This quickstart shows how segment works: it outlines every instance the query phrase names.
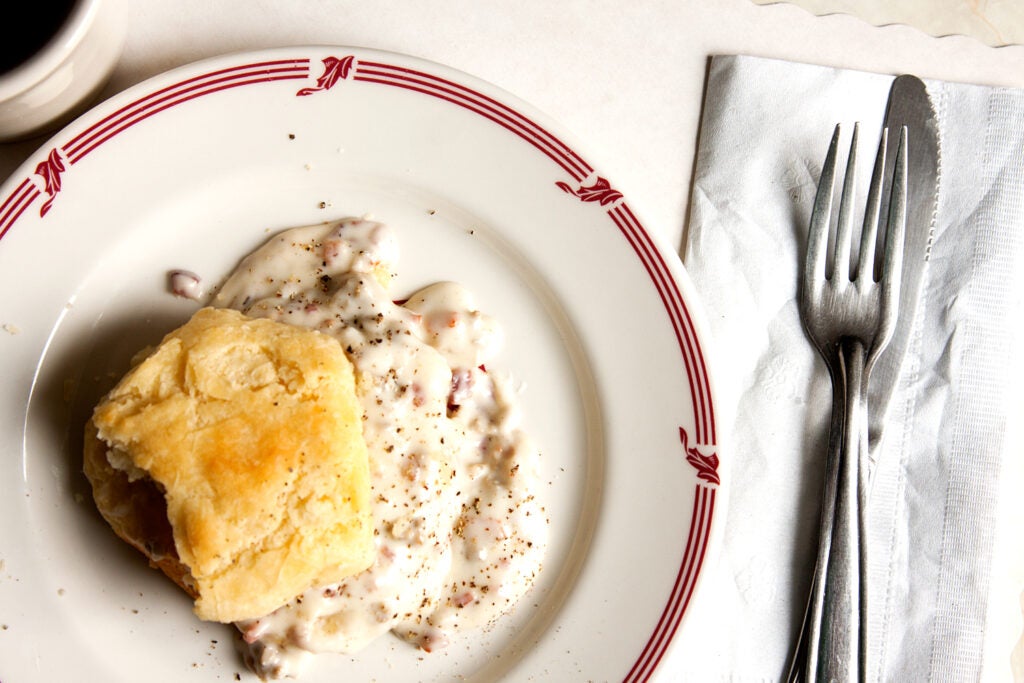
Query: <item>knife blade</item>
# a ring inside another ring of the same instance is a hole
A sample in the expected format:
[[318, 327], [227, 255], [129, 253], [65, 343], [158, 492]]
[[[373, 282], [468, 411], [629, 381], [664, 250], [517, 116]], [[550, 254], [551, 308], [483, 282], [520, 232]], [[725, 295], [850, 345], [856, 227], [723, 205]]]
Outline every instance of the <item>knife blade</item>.
[[[899, 375], [912, 335], [934, 233], [938, 198], [938, 187], [941, 165], [941, 151], [936, 113], [925, 84], [914, 75], [900, 75], [892, 82], [884, 124], [890, 131], [886, 158], [889, 164], [894, 163], [899, 136], [891, 133], [906, 125], [908, 129], [908, 184], [905, 243], [897, 322], [891, 341], [879, 357], [872, 371], [867, 400], [871, 406], [868, 429], [868, 446], [871, 461], [875, 461], [889, 405], [898, 383]], [[887, 215], [890, 187], [883, 187], [882, 217]]]

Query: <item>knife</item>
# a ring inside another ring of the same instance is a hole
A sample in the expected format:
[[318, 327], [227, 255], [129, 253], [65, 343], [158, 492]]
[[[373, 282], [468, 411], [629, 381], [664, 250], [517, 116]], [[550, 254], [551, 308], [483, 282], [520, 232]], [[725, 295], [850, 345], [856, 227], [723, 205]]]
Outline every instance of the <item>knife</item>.
[[[919, 78], [911, 75], [900, 75], [892, 82], [884, 125], [891, 131], [899, 131], [903, 125], [908, 127], [908, 188], [904, 255], [897, 321], [891, 340], [874, 365], [868, 390], [869, 405], [868, 446], [871, 461], [875, 462], [888, 407], [898, 382], [900, 370], [911, 339], [935, 228], [941, 160], [939, 136], [935, 111], [925, 85]], [[886, 157], [890, 165], [894, 163], [899, 135], [890, 135]], [[888, 214], [889, 186], [883, 188], [882, 217]], [[887, 173], [884, 177], [891, 178], [893, 173]]]

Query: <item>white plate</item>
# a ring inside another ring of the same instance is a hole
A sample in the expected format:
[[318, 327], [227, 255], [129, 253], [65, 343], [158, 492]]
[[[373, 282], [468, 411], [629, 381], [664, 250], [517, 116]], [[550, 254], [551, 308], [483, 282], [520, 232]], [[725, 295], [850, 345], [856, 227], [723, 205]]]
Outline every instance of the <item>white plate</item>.
[[80, 466], [80, 431], [87, 411], [125, 368], [130, 355], [188, 318], [197, 305], [167, 294], [166, 273], [182, 266], [215, 283], [272, 230], [366, 213], [396, 228], [402, 250], [396, 292], [444, 278], [461, 282], [503, 323], [509, 342], [500, 363], [524, 383], [526, 423], [544, 453], [545, 487], [540, 492], [553, 521], [553, 544], [539, 584], [515, 612], [490, 630], [465, 634], [442, 653], [427, 655], [388, 637], [357, 657], [319, 656], [303, 680], [543, 680], [649, 680], [685, 621], [686, 611], [721, 525], [724, 493], [706, 343], [693, 291], [676, 255], [645, 229], [625, 199], [577, 151], [580, 145], [539, 113], [501, 90], [462, 73], [404, 56], [360, 49], [314, 46], [226, 56], [173, 70], [105, 102], [52, 139], [0, 190], [0, 355], [4, 386], [0, 414], [0, 679], [14, 683], [29, 680], [179, 681], [248, 678], [234, 647], [232, 627], [195, 620], [188, 599], [111, 533], [95, 511]]

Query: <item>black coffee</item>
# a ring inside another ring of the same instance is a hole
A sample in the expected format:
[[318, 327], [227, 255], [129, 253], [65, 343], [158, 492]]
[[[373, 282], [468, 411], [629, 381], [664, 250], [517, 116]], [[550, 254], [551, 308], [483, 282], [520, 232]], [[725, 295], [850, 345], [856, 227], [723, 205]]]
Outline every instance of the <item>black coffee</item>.
[[25, 62], [49, 42], [50, 42], [70, 15], [75, 0], [36, 0], [32, 2], [22, 3], [16, 13], [8, 13], [5, 19], [0, 22], [0, 74], [10, 71]]

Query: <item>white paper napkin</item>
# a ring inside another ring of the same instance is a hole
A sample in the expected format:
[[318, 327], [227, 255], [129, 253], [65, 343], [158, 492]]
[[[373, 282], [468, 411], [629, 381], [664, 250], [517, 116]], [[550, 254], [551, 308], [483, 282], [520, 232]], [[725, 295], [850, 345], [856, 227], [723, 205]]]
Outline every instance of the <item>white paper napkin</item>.
[[[890, 407], [870, 497], [870, 625], [872, 640], [869, 680], [1011, 680], [1011, 656], [1021, 633], [1021, 595], [1024, 584], [1024, 459], [1020, 423], [1024, 417], [1024, 368], [1018, 350], [1024, 338], [1024, 91], [927, 81], [940, 121], [942, 164], [936, 234], [915, 330]], [[684, 261], [701, 294], [712, 324], [712, 345], [731, 473], [724, 543], [695, 604], [693, 618], [670, 661], [682, 680], [776, 681], [783, 675], [800, 621], [812, 571], [831, 395], [827, 371], [802, 331], [796, 302], [798, 276], [812, 199], [834, 124], [861, 122], [862, 157], [873, 158], [892, 76], [746, 57], [714, 57], [709, 73]]]

